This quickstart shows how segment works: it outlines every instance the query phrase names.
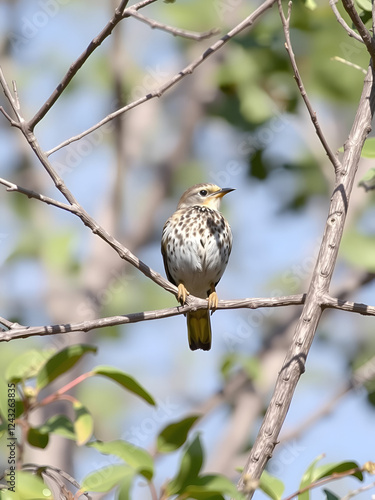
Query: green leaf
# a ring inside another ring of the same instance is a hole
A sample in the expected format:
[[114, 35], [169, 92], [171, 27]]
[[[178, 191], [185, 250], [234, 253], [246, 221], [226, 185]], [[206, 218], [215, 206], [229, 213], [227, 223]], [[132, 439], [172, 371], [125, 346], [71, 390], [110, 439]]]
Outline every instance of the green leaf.
[[[370, 0], [356, 0], [356, 2], [360, 8], [366, 11], [372, 12], [372, 4]], [[368, 138], [367, 140], [369, 140]]]
[[316, 9], [317, 5], [315, 1], [316, 0], [304, 0], [305, 7], [308, 9], [312, 11]]
[[182, 420], [178, 422], [170, 424], [163, 429], [158, 436], [157, 441], [157, 450], [161, 453], [166, 453], [177, 450], [179, 448], [184, 444], [187, 438], [188, 433], [194, 424], [200, 417], [200, 415], [193, 415]]
[[148, 480], [151, 480], [153, 476], [153, 469], [154, 467], [152, 458], [147, 451], [128, 442], [120, 440], [114, 440], [116, 441], [104, 442], [98, 441], [89, 443], [88, 446], [92, 447], [98, 450], [100, 453], [114, 455], [126, 462], [134, 471], [136, 473], [140, 474]]
[[364, 187], [365, 191], [369, 191], [370, 190], [375, 189], [375, 168], [370, 168], [366, 173], [361, 179], [358, 184], [358, 186], [363, 187]]
[[[368, 138], [365, 142], [362, 149], [361, 154], [362, 157], [369, 158], [375, 158], [375, 138]], [[370, 12], [371, 10], [371, 4], [369, 1], [370, 7]]]
[[375, 272], [375, 237], [373, 236], [365, 235], [360, 233], [355, 230], [349, 230], [344, 234], [340, 250], [341, 253], [348, 262], [362, 269], [365, 269], [370, 272]]
[[169, 483], [166, 488], [167, 492], [169, 496], [181, 493], [187, 485], [192, 483], [197, 479], [203, 463], [203, 452], [200, 441], [199, 435], [197, 435], [193, 441], [188, 445], [182, 457], [179, 469], [176, 475]]
[[92, 417], [86, 408], [78, 401], [74, 401], [73, 406], [75, 413], [74, 428], [76, 436], [76, 442], [78, 446], [85, 444], [91, 437], [93, 433], [94, 426], [94, 422]]
[[117, 494], [117, 500], [130, 500], [130, 490], [135, 476], [130, 474], [124, 478], [119, 487]]
[[264, 470], [260, 479], [259, 488], [267, 495], [273, 500], [280, 500], [284, 491], [285, 487], [282, 481], [275, 477], [271, 475], [266, 471]]
[[72, 440], [76, 440], [76, 436], [73, 424], [69, 418], [64, 415], [54, 415], [46, 421], [43, 425], [38, 428], [39, 432], [47, 434], [50, 433], [56, 434], [61, 436]]
[[43, 351], [33, 349], [25, 352], [13, 359], [7, 368], [5, 376], [9, 383], [18, 383], [20, 382], [36, 376], [41, 367], [55, 350], [54, 349]]
[[[342, 462], [338, 462], [326, 464], [315, 468], [312, 475], [312, 480], [313, 482], [336, 473], [341, 473], [349, 471], [353, 469], [359, 468], [359, 466], [356, 462], [350, 461], [344, 461]], [[354, 473], [350, 475], [357, 478], [361, 481], [363, 481], [363, 473], [359, 470]]]
[[156, 405], [154, 398], [131, 376], [113, 367], [107, 366], [98, 366], [92, 370], [92, 373], [104, 376], [116, 382], [125, 388], [129, 391], [137, 395], [143, 399], [147, 402], [152, 405]]
[[15, 479], [16, 487], [16, 494], [15, 498], [25, 500], [33, 500], [38, 499], [53, 500], [52, 493], [46, 485], [41, 478], [28, 472], [22, 471], [17, 471]]
[[51, 357], [42, 367], [38, 373], [37, 378], [37, 389], [40, 390], [55, 380], [55, 379], [69, 370], [82, 358], [82, 356], [88, 352], [96, 353], [97, 349], [95, 346], [82, 344], [78, 344], [69, 346]]
[[135, 474], [134, 470], [125, 465], [111, 465], [98, 470], [97, 470], [87, 475], [83, 480], [81, 487], [81, 491], [94, 492], [108, 492], [116, 486], [117, 486], [127, 479], [132, 480]]
[[[314, 478], [314, 472], [317, 462], [321, 460], [324, 456], [325, 455], [320, 455], [313, 461], [307, 469], [302, 477], [299, 487], [299, 491], [305, 488], [311, 484], [313, 482]], [[311, 492], [307, 491], [303, 493], [302, 493], [298, 496], [298, 500], [309, 500], [310, 498], [310, 493]]]
[[323, 489], [323, 491], [326, 495], [326, 499], [324, 500], [339, 500], [341, 499], [330, 491], [326, 489]]
[[182, 492], [185, 497], [186, 494], [189, 498], [193, 498], [200, 500], [218, 498], [224, 498], [225, 494], [237, 500], [244, 500], [244, 496], [238, 491], [236, 487], [229, 479], [222, 475], [206, 475], [198, 478], [184, 488]]
[[40, 432], [40, 430], [36, 428], [29, 428], [27, 435], [27, 440], [30, 445], [39, 448], [43, 449], [47, 446], [49, 441], [49, 437], [48, 433], [46, 433]]

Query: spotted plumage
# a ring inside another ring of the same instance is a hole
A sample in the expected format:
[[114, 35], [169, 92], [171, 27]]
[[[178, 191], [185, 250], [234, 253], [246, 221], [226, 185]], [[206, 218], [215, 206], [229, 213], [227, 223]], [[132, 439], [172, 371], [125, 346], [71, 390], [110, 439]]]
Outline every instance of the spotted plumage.
[[[163, 228], [161, 248], [166, 272], [169, 280], [179, 288], [178, 298], [183, 304], [188, 293], [201, 298], [208, 298], [208, 309], [215, 310], [218, 300], [215, 288], [222, 276], [228, 262], [232, 244], [232, 237], [231, 230], [227, 222], [219, 211], [221, 197], [234, 189], [228, 188], [220, 188], [213, 184], [197, 184], [186, 191], [182, 196], [178, 204], [176, 212], [167, 220]], [[211, 346], [211, 330], [209, 314], [209, 310], [200, 310], [187, 313], [187, 318], [189, 345], [192, 350], [198, 349], [209, 350]]]

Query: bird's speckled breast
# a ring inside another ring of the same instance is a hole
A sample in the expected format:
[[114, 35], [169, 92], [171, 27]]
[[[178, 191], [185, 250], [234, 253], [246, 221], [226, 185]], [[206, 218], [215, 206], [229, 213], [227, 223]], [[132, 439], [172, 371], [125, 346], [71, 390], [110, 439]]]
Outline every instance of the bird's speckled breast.
[[198, 297], [206, 298], [210, 290], [211, 285], [216, 285], [220, 279], [227, 265], [232, 245], [232, 236], [230, 228], [221, 214], [217, 211], [204, 206], [193, 206], [176, 212], [166, 223], [163, 230], [162, 245], [163, 252], [169, 273], [175, 284], [183, 283], [189, 292]]

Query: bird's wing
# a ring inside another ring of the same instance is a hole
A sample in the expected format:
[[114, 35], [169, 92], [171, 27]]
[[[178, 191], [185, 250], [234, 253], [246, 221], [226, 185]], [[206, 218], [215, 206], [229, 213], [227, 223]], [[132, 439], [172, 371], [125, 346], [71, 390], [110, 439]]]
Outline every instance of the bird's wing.
[[163, 261], [165, 270], [168, 280], [176, 286], [178, 286], [176, 282], [173, 279], [169, 271], [167, 259], [166, 249], [167, 245], [167, 237], [170, 230], [170, 219], [168, 219], [165, 224], [163, 228], [162, 234], [161, 245], [161, 252], [163, 257]]

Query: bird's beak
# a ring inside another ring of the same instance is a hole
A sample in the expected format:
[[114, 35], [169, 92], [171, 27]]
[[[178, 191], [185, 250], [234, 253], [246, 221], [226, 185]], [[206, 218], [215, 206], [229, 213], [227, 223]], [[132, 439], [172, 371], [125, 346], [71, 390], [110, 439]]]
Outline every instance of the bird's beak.
[[226, 194], [235, 190], [234, 188], [223, 188], [211, 194], [210, 197], [215, 198], [221, 198], [226, 195]]

